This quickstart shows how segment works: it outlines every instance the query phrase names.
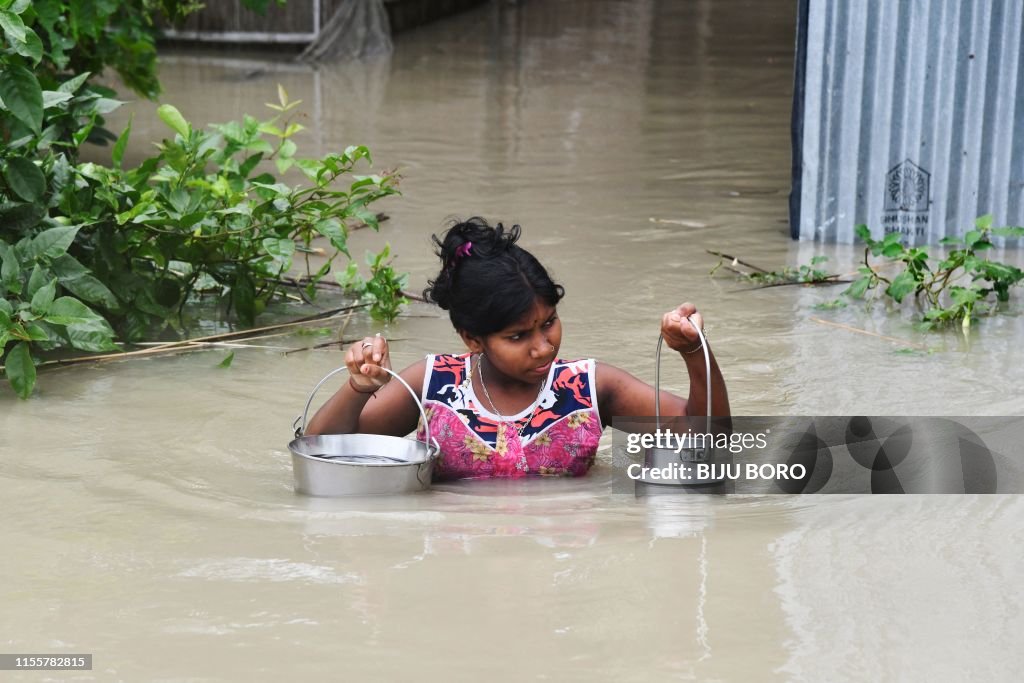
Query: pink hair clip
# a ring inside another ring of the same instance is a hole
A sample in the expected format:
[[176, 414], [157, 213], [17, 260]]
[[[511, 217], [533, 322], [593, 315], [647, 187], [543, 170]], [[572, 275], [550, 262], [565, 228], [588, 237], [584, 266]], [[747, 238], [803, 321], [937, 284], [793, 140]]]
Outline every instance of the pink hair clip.
[[448, 269], [452, 270], [464, 257], [469, 256], [471, 252], [472, 242], [467, 242], [456, 249], [454, 256], [449, 264]]

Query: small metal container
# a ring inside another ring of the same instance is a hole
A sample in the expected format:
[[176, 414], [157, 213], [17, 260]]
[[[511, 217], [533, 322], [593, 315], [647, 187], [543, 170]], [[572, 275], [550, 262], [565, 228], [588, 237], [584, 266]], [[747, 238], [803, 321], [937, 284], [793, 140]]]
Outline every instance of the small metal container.
[[314, 396], [323, 384], [332, 376], [348, 369], [342, 366], [327, 375], [313, 388], [301, 417], [296, 419], [296, 437], [290, 444], [296, 492], [307, 495], [325, 497], [364, 495], [398, 494], [424, 490], [430, 486], [433, 467], [440, 449], [437, 442], [431, 438], [429, 424], [423, 406], [415, 392], [396, 372], [383, 368], [409, 391], [417, 405], [425, 428], [425, 441], [389, 436], [369, 434], [347, 434], [303, 436], [307, 415]]
[[[722, 484], [726, 479], [723, 465], [732, 461], [728, 452], [717, 452], [709, 437], [697, 438], [692, 432], [682, 436], [678, 449], [664, 448], [650, 448], [645, 451], [643, 475], [638, 481], [638, 485], [649, 484], [664, 486], [705, 486]], [[707, 411], [706, 434], [711, 433], [711, 369], [706, 340], [702, 331], [698, 329], [707, 369]], [[656, 353], [655, 392], [655, 409], [656, 429], [660, 429], [660, 366], [663, 337], [659, 337]], [[719, 466], [709, 468], [705, 476], [698, 478], [697, 465]]]

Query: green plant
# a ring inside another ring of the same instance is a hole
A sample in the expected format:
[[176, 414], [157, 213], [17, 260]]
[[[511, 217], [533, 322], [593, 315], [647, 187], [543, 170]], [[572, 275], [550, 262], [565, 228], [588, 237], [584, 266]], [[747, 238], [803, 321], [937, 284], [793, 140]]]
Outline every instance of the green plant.
[[[174, 106], [164, 105], [157, 112], [174, 134], [160, 143], [156, 154], [130, 170], [122, 167], [132, 123], [117, 137], [105, 129], [103, 116], [121, 105], [113, 91], [90, 83], [91, 76], [111, 66], [130, 88], [150, 98], [160, 91], [155, 69], [156, 14], [173, 21], [200, 6], [193, 0], [97, 0], [0, 0], [0, 327], [0, 367], [22, 398], [32, 391], [38, 354], [66, 348], [82, 351], [113, 351], [114, 329], [127, 342], [142, 338], [155, 327], [170, 324], [196, 292], [216, 292], [240, 321], [250, 324], [283, 286], [297, 250], [306, 254], [305, 295], [310, 299], [340, 253], [347, 255], [348, 226], [365, 223], [377, 229], [376, 214], [367, 207], [373, 202], [397, 192], [397, 174], [357, 175], [358, 167], [371, 161], [368, 149], [358, 146], [317, 159], [299, 159], [294, 138], [303, 128], [294, 121], [297, 106], [280, 87], [274, 117], [261, 121], [252, 117], [204, 130], [195, 129]], [[87, 142], [112, 143], [111, 166], [79, 162], [79, 148]], [[404, 300], [381, 284], [398, 277], [385, 269], [374, 283], [381, 311], [396, 311]], [[336, 250], [314, 270], [310, 264], [311, 242], [325, 236]], [[267, 172], [267, 167], [305, 178], [306, 187], [289, 185]], [[259, 11], [271, 0], [243, 0]]]
[[[975, 229], [967, 232], [963, 238], [944, 238], [942, 244], [956, 247], [936, 264], [930, 263], [927, 248], [903, 246], [900, 233], [890, 233], [880, 240], [873, 239], [866, 225], [857, 225], [856, 234], [866, 244], [864, 263], [859, 269], [860, 277], [843, 293], [852, 298], [864, 298], [869, 291], [879, 289], [884, 285], [884, 294], [899, 303], [910, 295], [923, 306], [923, 321], [927, 327], [960, 322], [965, 329], [970, 326], [972, 318], [979, 314], [992, 312], [998, 304], [1009, 300], [1010, 288], [1018, 285], [1024, 277], [1024, 270], [985, 258], [980, 253], [993, 247], [991, 236], [1024, 238], [1024, 227], [993, 228], [991, 214], [976, 219]], [[882, 256], [902, 266], [902, 270], [892, 277], [884, 276], [870, 261], [870, 256]], [[995, 293], [995, 302], [989, 297]]]
[[820, 284], [835, 280], [838, 276], [816, 267], [827, 261], [828, 257], [823, 255], [819, 255], [812, 258], [809, 264], [802, 264], [795, 268], [787, 266], [780, 271], [753, 272], [745, 275], [747, 279], [755, 283], [767, 286], [781, 284]]
[[386, 244], [381, 253], [367, 253], [366, 261], [370, 268], [371, 278], [365, 281], [360, 275], [356, 262], [351, 262], [345, 271], [336, 274], [336, 279], [345, 290], [371, 303], [370, 310], [371, 316], [376, 320], [391, 322], [396, 318], [402, 306], [409, 302], [402, 292], [407, 283], [408, 275], [396, 273], [391, 264], [390, 253], [390, 245]]
[[65, 346], [88, 352], [118, 351], [113, 343], [114, 331], [104, 318], [74, 296], [58, 296], [59, 292], [73, 287], [81, 292], [91, 290], [97, 299], [109, 294], [67, 251], [78, 231], [78, 227], [54, 227], [10, 245], [0, 242], [0, 350], [13, 343], [5, 358], [5, 374], [19, 396], [26, 398], [32, 391], [36, 376], [32, 347], [45, 351]]
[[[279, 104], [269, 105], [279, 113], [264, 122], [247, 115], [243, 121], [211, 126], [208, 130], [195, 129], [174, 106], [162, 105], [158, 114], [175, 135], [158, 144], [158, 153], [130, 171], [85, 164], [77, 168], [76, 187], [62, 207], [75, 215], [102, 207], [103, 218], [91, 224], [82, 248], [92, 254], [104, 280], [117, 283], [113, 291], [126, 292], [125, 309], [136, 316], [125, 329], [131, 338], [140, 335], [146, 323], [169, 319], [197, 289], [219, 292], [241, 321], [249, 325], [284, 285], [282, 277], [292, 269], [297, 243], [305, 254], [306, 295], [313, 299], [316, 283], [330, 271], [339, 253], [348, 256], [347, 239], [350, 221], [378, 228], [376, 216], [367, 205], [397, 192], [397, 174], [357, 175], [357, 165], [371, 162], [368, 148], [359, 145], [318, 159], [299, 158], [293, 136], [303, 129], [288, 117], [298, 102], [290, 102], [284, 89], [279, 89]], [[305, 186], [290, 186], [261, 168], [264, 161], [274, 161], [278, 170], [298, 169], [308, 182]], [[326, 237], [336, 250], [315, 270], [309, 260], [310, 244], [318, 237]], [[352, 177], [347, 186], [336, 187], [344, 176]]]
[[[73, 162], [73, 155], [61, 146], [33, 138], [36, 161], [16, 155], [0, 159], [0, 247], [7, 258], [5, 284], [10, 294], [29, 289], [25, 268], [51, 268], [56, 290], [89, 310], [88, 320], [76, 320], [67, 334], [42, 334], [26, 325], [42, 314], [31, 310], [30, 300], [11, 298], [10, 331], [0, 345], [0, 358], [9, 344], [20, 343], [5, 371], [21, 396], [30, 392], [35, 377], [19, 370], [33, 353], [66, 346], [85, 351], [112, 350], [113, 328], [128, 342], [144, 338], [155, 326], [168, 325], [197, 291], [217, 293], [241, 322], [249, 324], [284, 287], [297, 250], [305, 252], [305, 294], [313, 299], [317, 282], [329, 273], [339, 254], [346, 254], [350, 223], [379, 227], [369, 204], [397, 192], [397, 174], [357, 175], [356, 168], [371, 161], [368, 148], [357, 146], [317, 159], [298, 158], [294, 138], [303, 128], [292, 120], [296, 106], [281, 88], [273, 117], [262, 121], [253, 118], [197, 130], [174, 107], [165, 104], [157, 112], [173, 134], [157, 146], [157, 153], [132, 169], [121, 168], [131, 124], [112, 147], [112, 167]], [[364, 286], [374, 301], [373, 315], [392, 319], [405, 301], [400, 290], [404, 279], [393, 272], [386, 249], [371, 262], [373, 277]], [[79, 81], [66, 86], [69, 95], [54, 107], [78, 108], [66, 114], [73, 146], [82, 142], [95, 119], [88, 108], [99, 99]], [[26, 252], [27, 246], [57, 233], [70, 235], [60, 254]], [[336, 249], [314, 269], [309, 260], [312, 241], [323, 236]], [[302, 173], [305, 185], [287, 185], [262, 168], [271, 161], [278, 171]], [[33, 295], [44, 274], [31, 279]], [[92, 336], [82, 337], [86, 321]]]

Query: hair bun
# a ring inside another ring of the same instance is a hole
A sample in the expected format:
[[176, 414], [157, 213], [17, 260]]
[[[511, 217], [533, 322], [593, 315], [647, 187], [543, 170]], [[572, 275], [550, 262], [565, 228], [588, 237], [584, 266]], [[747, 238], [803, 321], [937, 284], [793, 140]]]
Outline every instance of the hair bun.
[[475, 216], [461, 222], [455, 222], [444, 234], [443, 240], [434, 235], [433, 240], [438, 248], [438, 255], [441, 259], [444, 269], [453, 266], [464, 256], [475, 256], [487, 258], [496, 256], [508, 251], [518, 240], [522, 230], [517, 224], [507, 231], [501, 223], [492, 226], [483, 218]]
[[441, 270], [424, 291], [424, 298], [449, 312], [455, 328], [477, 334], [486, 335], [503, 328], [523, 315], [538, 296], [553, 306], [564, 296], [564, 290], [552, 281], [543, 266], [530, 254], [516, 244], [521, 234], [519, 224], [506, 229], [500, 222], [492, 226], [483, 218], [475, 216], [462, 221], [454, 221], [441, 237], [433, 235], [432, 240], [441, 263]]

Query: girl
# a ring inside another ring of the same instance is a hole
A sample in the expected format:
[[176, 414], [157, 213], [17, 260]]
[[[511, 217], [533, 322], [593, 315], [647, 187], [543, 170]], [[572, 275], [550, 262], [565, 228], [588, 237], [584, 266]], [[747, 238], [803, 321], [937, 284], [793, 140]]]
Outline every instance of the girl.
[[[516, 244], [521, 232], [518, 225], [506, 231], [500, 223], [493, 227], [478, 217], [452, 226], [441, 239], [433, 237], [443, 267], [424, 293], [426, 299], [449, 311], [452, 324], [466, 346], [468, 353], [430, 355], [399, 373], [422, 398], [431, 433], [442, 449], [434, 468], [434, 479], [585, 474], [593, 463], [601, 432], [612, 416], [654, 416], [655, 389], [617, 367], [589, 359], [565, 360], [558, 357], [563, 332], [556, 308], [564, 293], [534, 256]], [[358, 432], [402, 436], [416, 428], [419, 412], [408, 392], [380, 368], [390, 366], [388, 344], [378, 335], [353, 344], [344, 355], [350, 378], [321, 408], [308, 424], [306, 435]], [[689, 400], [662, 391], [660, 405], [663, 416], [706, 416], [706, 369], [700, 339], [693, 325], [702, 326], [702, 317], [693, 304], [685, 303], [661, 317], [661, 332], [667, 345], [681, 354], [690, 378]], [[730, 410], [724, 380], [712, 353], [712, 415], [729, 416]]]

